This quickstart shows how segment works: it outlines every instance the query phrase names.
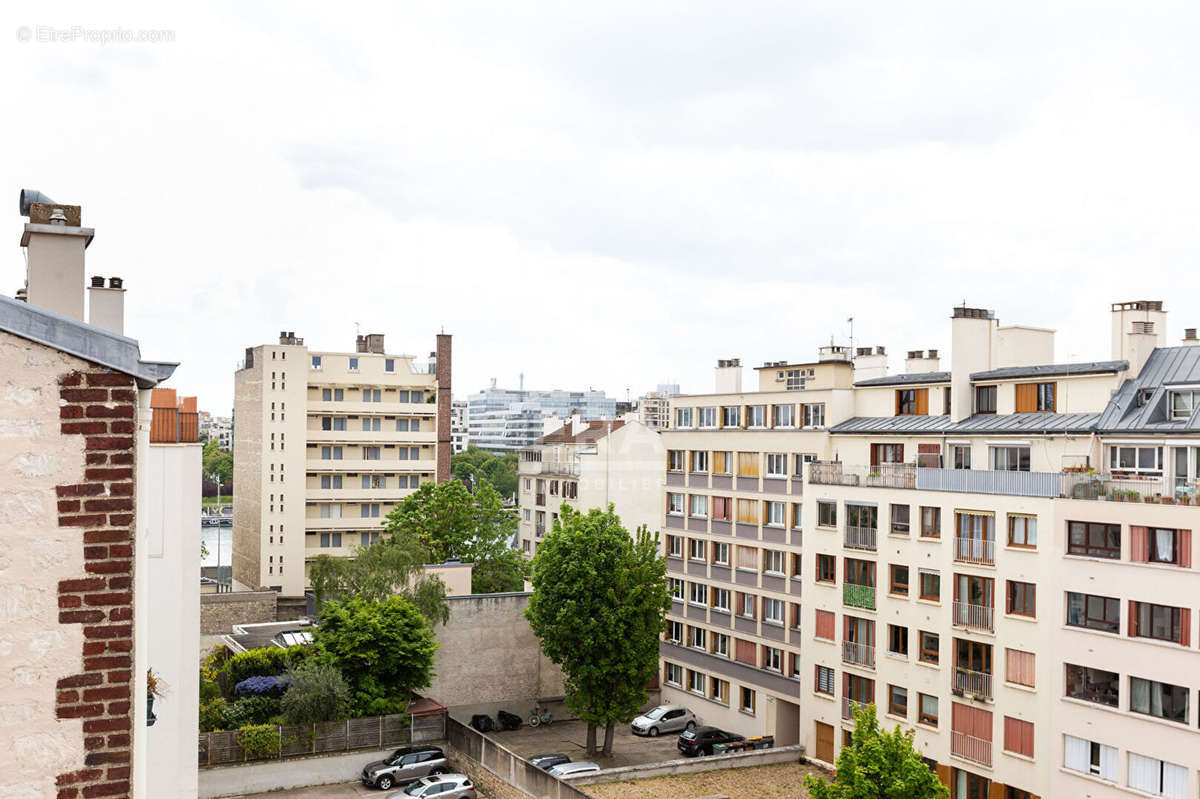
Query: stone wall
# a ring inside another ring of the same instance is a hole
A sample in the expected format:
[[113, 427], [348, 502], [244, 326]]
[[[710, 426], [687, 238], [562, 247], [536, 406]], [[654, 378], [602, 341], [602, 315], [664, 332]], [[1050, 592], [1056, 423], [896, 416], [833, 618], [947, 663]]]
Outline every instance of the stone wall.
[[229, 634], [234, 624], [264, 623], [277, 621], [276, 611], [277, 593], [273, 591], [255, 591], [206, 594], [201, 594], [201, 634]]

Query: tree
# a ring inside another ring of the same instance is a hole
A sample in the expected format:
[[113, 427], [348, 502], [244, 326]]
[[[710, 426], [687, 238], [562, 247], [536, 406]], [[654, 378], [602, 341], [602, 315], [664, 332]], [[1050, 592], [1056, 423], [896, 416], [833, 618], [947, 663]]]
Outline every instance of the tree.
[[880, 730], [874, 705], [858, 705], [855, 710], [855, 725], [851, 745], [842, 748], [836, 761], [836, 773], [832, 783], [812, 775], [805, 776], [805, 785], [812, 799], [946, 799], [950, 793], [913, 748], [913, 731], [902, 733], [898, 725], [890, 733]]
[[345, 679], [335, 666], [319, 659], [311, 659], [287, 673], [291, 684], [281, 699], [281, 710], [284, 720], [289, 724], [309, 724], [346, 718], [350, 704], [350, 689]]
[[544, 538], [532, 564], [533, 593], [526, 615], [546, 657], [563, 668], [567, 704], [587, 725], [587, 754], [596, 753], [596, 726], [605, 726], [604, 754], [611, 754], [614, 724], [629, 722], [648, 698], [645, 687], [658, 671], [658, 641], [670, 603], [664, 558], [660, 557], [657, 536], [651, 536], [643, 526], [632, 539], [611, 507], [605, 512], [594, 508], [584, 515], [564, 504], [549, 534]]
[[525, 575], [523, 557], [511, 555], [510, 543], [516, 533], [517, 519], [513, 512], [504, 508], [502, 498], [488, 482], [479, 482], [473, 495], [460, 481], [452, 480], [441, 483], [425, 483], [396, 506], [387, 518], [386, 529], [393, 537], [417, 542], [435, 562], [456, 558], [473, 564], [472, 592], [490, 593], [496, 590], [521, 590]]
[[232, 453], [220, 450], [217, 440], [209, 440], [204, 446], [202, 453], [202, 479], [209, 479], [215, 472], [218, 476], [219, 482], [222, 486], [233, 479], [233, 458]]
[[516, 494], [518, 485], [518, 461], [516, 453], [510, 452], [499, 456], [476, 447], [469, 447], [466, 451], [453, 455], [451, 461], [451, 473], [456, 479], [476, 485], [481, 482], [488, 482], [503, 497], [511, 497]]
[[322, 610], [314, 641], [319, 654], [340, 671], [351, 688], [351, 703], [357, 715], [383, 715], [402, 712], [406, 708], [413, 689], [429, 686], [431, 680], [434, 655], [438, 645], [428, 621], [410, 600], [397, 596], [391, 596], [382, 601], [368, 602], [356, 598], [345, 601], [328, 601]]

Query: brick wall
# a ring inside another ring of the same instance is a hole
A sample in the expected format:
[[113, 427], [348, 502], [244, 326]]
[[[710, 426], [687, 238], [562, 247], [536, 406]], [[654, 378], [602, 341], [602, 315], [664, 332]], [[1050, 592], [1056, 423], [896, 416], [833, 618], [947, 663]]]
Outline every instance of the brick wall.
[[437, 418], [436, 481], [440, 483], [449, 480], [452, 449], [451, 442], [451, 410], [452, 396], [451, 379], [452, 357], [451, 334], [438, 334], [436, 340]]
[[144, 684], [133, 672], [134, 481], [137, 390], [131, 377], [98, 368], [66, 374], [59, 380], [60, 434], [83, 437], [85, 465], [82, 482], [57, 485], [58, 526], [76, 530], [84, 561], [82, 575], [58, 582], [59, 624], [82, 626], [82, 671], [61, 676], [57, 681], [56, 714], [59, 719], [81, 719], [86, 755], [77, 768], [57, 775], [58, 799], [91, 799], [95, 797], [128, 797], [130, 792], [134, 690]]

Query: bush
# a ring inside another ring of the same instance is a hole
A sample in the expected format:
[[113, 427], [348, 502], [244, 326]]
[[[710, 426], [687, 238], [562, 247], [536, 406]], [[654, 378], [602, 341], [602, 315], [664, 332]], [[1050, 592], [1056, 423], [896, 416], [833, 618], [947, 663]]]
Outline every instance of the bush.
[[274, 722], [280, 711], [280, 700], [274, 697], [264, 696], [254, 696], [238, 699], [224, 710], [223, 729], [237, 729], [249, 725], [260, 725]]
[[200, 702], [203, 703], [222, 696], [220, 688], [216, 682], [204, 679], [202, 675], [200, 680], [199, 695]]
[[271, 647], [250, 650], [231, 656], [223, 668], [231, 684], [235, 685], [251, 677], [280, 675], [290, 667], [299, 665], [309, 653], [303, 644], [287, 648]]
[[199, 727], [201, 732], [209, 732], [226, 728], [224, 723], [227, 704], [222, 697], [218, 696], [201, 703], [199, 711]]
[[235, 695], [239, 697], [254, 696], [281, 696], [288, 687], [288, 681], [287, 677], [265, 676], [257, 676], [248, 678], [236, 684], [234, 688]]
[[280, 756], [281, 748], [280, 731], [276, 725], [261, 724], [239, 727], [237, 735], [237, 742], [248, 759], [276, 758]]
[[350, 689], [340, 671], [332, 664], [312, 659], [287, 674], [291, 684], [281, 701], [282, 717], [290, 724], [307, 724], [347, 718], [350, 704]]

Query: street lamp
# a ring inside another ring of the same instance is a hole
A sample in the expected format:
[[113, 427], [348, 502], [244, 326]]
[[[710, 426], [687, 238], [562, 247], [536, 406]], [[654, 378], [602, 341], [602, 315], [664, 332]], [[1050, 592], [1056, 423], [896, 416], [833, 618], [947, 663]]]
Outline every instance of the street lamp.
[[216, 503], [218, 522], [216, 527], [217, 533], [217, 577], [218, 587], [222, 584], [221, 542], [222, 536], [220, 521], [221, 513], [221, 486], [218, 472], [212, 472], [211, 477], [217, 489], [216, 499]]

